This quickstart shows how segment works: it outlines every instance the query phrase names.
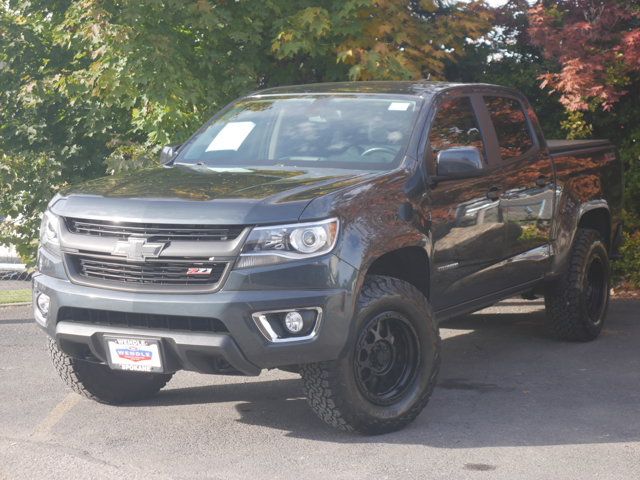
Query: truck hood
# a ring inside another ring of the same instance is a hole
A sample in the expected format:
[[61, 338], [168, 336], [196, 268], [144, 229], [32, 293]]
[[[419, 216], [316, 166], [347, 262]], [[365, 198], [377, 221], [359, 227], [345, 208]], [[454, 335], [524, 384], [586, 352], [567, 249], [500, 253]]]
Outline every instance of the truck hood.
[[169, 168], [154, 168], [128, 174], [106, 177], [86, 182], [63, 191], [52, 204], [51, 209], [56, 214], [69, 217], [151, 223], [196, 223], [232, 225], [295, 222], [311, 200], [363, 182], [381, 172], [374, 172], [358, 170], [298, 168], [212, 168], [204, 166], [179, 165]]

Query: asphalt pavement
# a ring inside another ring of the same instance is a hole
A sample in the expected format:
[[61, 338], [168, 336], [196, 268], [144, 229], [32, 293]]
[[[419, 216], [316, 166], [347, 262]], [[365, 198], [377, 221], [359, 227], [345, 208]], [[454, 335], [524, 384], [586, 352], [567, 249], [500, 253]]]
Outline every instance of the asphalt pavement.
[[299, 376], [274, 370], [255, 378], [207, 376], [181, 371], [154, 400], [121, 407], [103, 406], [70, 393], [56, 376], [45, 349], [45, 337], [32, 320], [29, 307], [0, 307], [0, 478], [154, 479], [158, 478], [221, 479], [516, 479], [636, 479], [640, 477], [640, 301], [617, 301], [612, 303], [603, 337], [590, 344], [561, 343], [548, 337], [543, 328], [542, 304], [516, 299], [443, 325], [443, 363], [439, 384], [428, 406], [413, 424], [401, 432], [369, 438], [332, 431], [314, 416], [302, 396]]

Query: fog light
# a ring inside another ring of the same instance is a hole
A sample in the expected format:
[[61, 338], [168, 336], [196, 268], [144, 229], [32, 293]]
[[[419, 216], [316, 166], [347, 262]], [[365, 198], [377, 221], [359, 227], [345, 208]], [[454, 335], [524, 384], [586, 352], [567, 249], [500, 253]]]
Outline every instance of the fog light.
[[276, 343], [281, 342], [307, 341], [313, 339], [318, 333], [322, 316], [322, 308], [318, 307], [302, 307], [294, 310], [273, 310], [269, 311], [252, 313], [252, 317], [259, 331], [268, 341]]
[[285, 327], [289, 332], [294, 334], [299, 333], [303, 329], [304, 325], [304, 320], [301, 314], [297, 311], [293, 311], [287, 313], [285, 317]]
[[41, 314], [45, 317], [48, 315], [50, 304], [50, 297], [47, 295], [43, 293], [39, 293], [36, 299], [36, 301], [37, 307]]

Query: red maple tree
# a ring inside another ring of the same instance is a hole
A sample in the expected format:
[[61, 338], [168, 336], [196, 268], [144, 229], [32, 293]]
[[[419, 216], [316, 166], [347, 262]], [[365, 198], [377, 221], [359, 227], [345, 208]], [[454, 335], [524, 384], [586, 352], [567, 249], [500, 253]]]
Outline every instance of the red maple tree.
[[570, 110], [587, 110], [590, 105], [596, 105], [608, 110], [632, 89], [640, 70], [640, 0], [540, 0], [529, 10], [530, 22], [529, 33], [534, 44], [542, 48], [545, 56], [558, 62], [561, 69], [559, 73], [548, 73], [542, 76], [542, 88], [548, 87], [560, 93], [562, 103]]

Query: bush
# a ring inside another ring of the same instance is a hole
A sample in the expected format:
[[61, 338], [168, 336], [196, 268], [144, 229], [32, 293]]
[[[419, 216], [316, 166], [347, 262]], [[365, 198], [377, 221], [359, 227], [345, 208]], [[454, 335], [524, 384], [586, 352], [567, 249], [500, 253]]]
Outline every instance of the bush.
[[627, 282], [632, 286], [636, 288], [640, 288], [640, 231], [624, 234], [624, 243], [621, 249], [622, 258], [614, 263], [614, 272], [617, 279]]

